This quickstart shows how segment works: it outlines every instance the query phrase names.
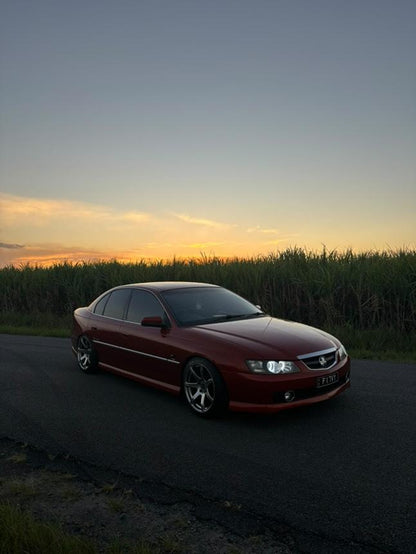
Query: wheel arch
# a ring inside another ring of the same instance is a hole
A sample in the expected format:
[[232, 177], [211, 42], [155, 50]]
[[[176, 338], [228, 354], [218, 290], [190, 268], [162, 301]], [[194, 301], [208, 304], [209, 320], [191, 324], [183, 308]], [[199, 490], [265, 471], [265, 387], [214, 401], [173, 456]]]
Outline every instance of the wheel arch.
[[193, 413], [201, 417], [210, 418], [224, 415], [228, 411], [230, 401], [228, 388], [222, 375], [217, 366], [206, 357], [198, 356], [191, 356], [188, 360], [184, 368], [181, 381], [181, 385], [182, 396]]
[[187, 356], [181, 363], [180, 370], [180, 394], [182, 395], [184, 391], [183, 390], [184, 372], [186, 367], [191, 360], [196, 359], [202, 359], [207, 361], [213, 365], [216, 370], [222, 381], [228, 396], [229, 396], [228, 387], [222, 373], [214, 359], [204, 354], [196, 353], [192, 353]]

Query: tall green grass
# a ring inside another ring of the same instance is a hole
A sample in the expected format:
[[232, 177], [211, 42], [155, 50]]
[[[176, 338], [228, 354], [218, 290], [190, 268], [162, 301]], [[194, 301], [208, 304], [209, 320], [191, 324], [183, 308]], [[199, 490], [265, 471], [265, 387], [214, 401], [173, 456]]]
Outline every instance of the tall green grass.
[[355, 253], [350, 250], [343, 252], [331, 251], [313, 252], [295, 248], [278, 253], [250, 258], [223, 259], [203, 256], [199, 259], [160, 261], [123, 264], [116, 261], [96, 263], [62, 263], [47, 267], [25, 265], [20, 267], [11, 266], [0, 269], [0, 324], [4, 326], [17, 324], [39, 326], [48, 321], [54, 326], [69, 325], [71, 313], [75, 307], [87, 305], [102, 292], [114, 286], [127, 283], [166, 280], [180, 280], [216, 283], [232, 290], [252, 301], [274, 316], [299, 321], [331, 331], [335, 329], [356, 342], [364, 336], [371, 336], [379, 349], [416, 349], [416, 251], [407, 249], [394, 251]]

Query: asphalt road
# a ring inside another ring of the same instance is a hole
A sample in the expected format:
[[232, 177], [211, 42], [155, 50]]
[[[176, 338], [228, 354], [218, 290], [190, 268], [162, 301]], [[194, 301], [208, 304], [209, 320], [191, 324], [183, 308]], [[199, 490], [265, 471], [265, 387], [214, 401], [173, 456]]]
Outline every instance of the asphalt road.
[[298, 545], [302, 552], [416, 552], [416, 365], [373, 361], [354, 361], [352, 367], [352, 387], [343, 395], [321, 404], [271, 416], [233, 414], [222, 420], [202, 420], [193, 415], [178, 398], [109, 374], [84, 375], [78, 369], [67, 339], [0, 335], [0, 434], [45, 449], [51, 453], [67, 453], [82, 460], [183, 489], [195, 491], [211, 499], [224, 499], [254, 514], [272, 519], [316, 540]]

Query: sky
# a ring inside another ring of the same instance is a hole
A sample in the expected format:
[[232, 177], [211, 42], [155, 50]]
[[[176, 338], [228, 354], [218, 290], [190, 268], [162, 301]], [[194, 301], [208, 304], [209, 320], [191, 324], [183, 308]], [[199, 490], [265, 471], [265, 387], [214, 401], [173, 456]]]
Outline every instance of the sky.
[[0, 0], [0, 265], [117, 259], [124, 261], [201, 257], [257, 257], [292, 248], [365, 251], [416, 248], [416, 1], [412, 0], [129, 0]]

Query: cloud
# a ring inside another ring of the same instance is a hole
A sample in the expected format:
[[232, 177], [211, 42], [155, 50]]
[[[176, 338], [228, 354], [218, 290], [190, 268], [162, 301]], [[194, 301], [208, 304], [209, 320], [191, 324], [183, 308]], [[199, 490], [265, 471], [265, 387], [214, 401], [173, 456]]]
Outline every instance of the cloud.
[[130, 212], [125, 213], [120, 215], [119, 220], [134, 223], [142, 223], [147, 221], [151, 218], [150, 214], [130, 211]]
[[[23, 197], [0, 193], [0, 218], [3, 229], [7, 229], [10, 235], [14, 234], [18, 240], [26, 236], [23, 231], [31, 232], [32, 240], [39, 242], [53, 234], [58, 241], [62, 238], [65, 224], [65, 232], [76, 239], [82, 229], [85, 238], [96, 236], [98, 228], [101, 236], [112, 233], [112, 236], [132, 228], [138, 227], [150, 232], [150, 224], [152, 233], [166, 233], [166, 229], [170, 227], [169, 234], [181, 231], [177, 221], [198, 227], [198, 231], [204, 235], [210, 230], [219, 232], [228, 230], [237, 226], [231, 224], [180, 213], [154, 214], [131, 209], [125, 210], [118, 210], [108, 206], [63, 199], [54, 199]], [[198, 236], [197, 240], [206, 241], [208, 236]]]
[[61, 222], [64, 217], [67, 223], [69, 220], [73, 222], [90, 222], [111, 224], [120, 223], [128, 223], [132, 224], [142, 223], [150, 218], [150, 214], [132, 210], [125, 212], [113, 209], [109, 207], [105, 206], [82, 202], [58, 199], [47, 199], [26, 197], [22, 197], [0, 193], [0, 214], [3, 226], [11, 226], [18, 225], [24, 222], [30, 221], [31, 226], [40, 227], [44, 227], [52, 223]]
[[0, 193], [0, 216], [2, 236], [4, 242], [0, 243], [0, 265], [30, 263], [44, 265], [68, 261], [75, 262], [115, 259], [125, 261], [190, 257], [207, 252], [216, 256], [248, 256], [268, 251], [272, 248], [290, 240], [290, 235], [282, 235], [278, 229], [257, 225], [247, 228], [237, 224], [227, 223], [204, 217], [166, 211], [151, 213], [134, 210], [134, 205], [130, 205], [124, 210], [108, 206], [70, 200], [22, 197]]
[[278, 238], [265, 242], [264, 244], [268, 246], [280, 246], [282, 242], [283, 243], [291, 241], [296, 238], [300, 236], [299, 233], [294, 233], [290, 234], [282, 235]]
[[0, 267], [8, 264], [12, 264], [16, 266], [31, 264], [42, 266], [49, 266], [58, 263], [69, 263], [96, 262], [107, 261], [116, 259], [120, 261], [128, 262], [134, 260], [140, 259], [136, 252], [113, 250], [88, 249], [78, 246], [68, 246], [56, 243], [42, 243], [23, 246], [18, 255], [10, 257], [6, 252], [5, 256], [0, 254]]
[[184, 245], [185, 247], [193, 249], [198, 249], [199, 251], [203, 251], [207, 249], [210, 249], [222, 246], [225, 244], [222, 242], [202, 242], [200, 243], [196, 243]]
[[0, 194], [0, 211], [2, 218], [3, 225], [10, 226], [29, 219], [30, 218], [31, 225], [45, 225], [48, 221], [58, 219], [71, 213], [71, 217], [83, 218], [88, 217], [102, 217], [106, 215], [106, 212], [99, 208], [77, 202], [73, 202], [65, 200], [41, 199], [4, 194]]
[[253, 235], [259, 234], [262, 235], [275, 235], [269, 239], [271, 240], [264, 240], [266, 237], [258, 243], [259, 247], [278, 247], [282, 245], [282, 243], [287, 243], [293, 239], [299, 236], [299, 233], [283, 234], [279, 229], [275, 228], [263, 228], [259, 225], [246, 229], [246, 232]]
[[176, 218], [183, 222], [195, 225], [223, 230], [228, 229], [235, 226], [227, 223], [217, 222], [217, 221], [201, 218], [196, 218], [185, 214], [181, 214], [173, 213], [172, 215]]
[[16, 244], [4, 243], [0, 242], [0, 248], [9, 249], [19, 249], [24, 248], [24, 245]]
[[246, 229], [247, 233], [252, 233], [271, 234], [278, 234], [279, 232], [279, 230], [274, 228], [263, 228], [260, 226], [255, 226], [257, 227], [253, 227]]

